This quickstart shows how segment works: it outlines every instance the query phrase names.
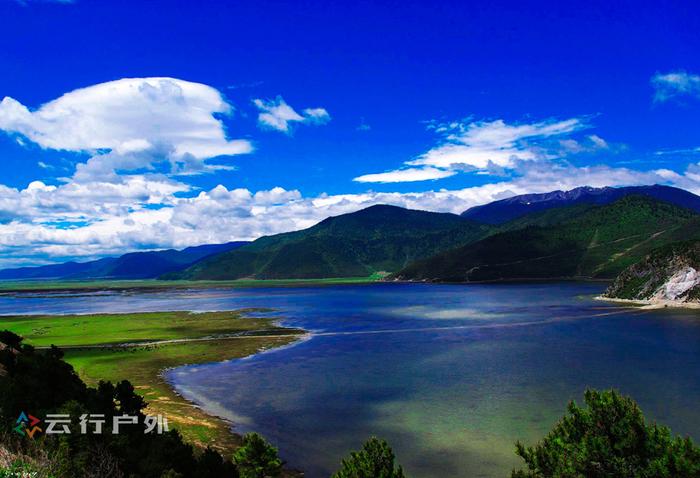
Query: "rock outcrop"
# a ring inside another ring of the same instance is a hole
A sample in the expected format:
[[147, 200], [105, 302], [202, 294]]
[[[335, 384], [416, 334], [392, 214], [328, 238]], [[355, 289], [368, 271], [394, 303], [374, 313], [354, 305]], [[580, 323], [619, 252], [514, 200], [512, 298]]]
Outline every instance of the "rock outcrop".
[[657, 303], [672, 302], [683, 303], [700, 302], [700, 241], [692, 241], [671, 244], [651, 252], [644, 259], [628, 268], [620, 274], [603, 295], [607, 298], [633, 300]]

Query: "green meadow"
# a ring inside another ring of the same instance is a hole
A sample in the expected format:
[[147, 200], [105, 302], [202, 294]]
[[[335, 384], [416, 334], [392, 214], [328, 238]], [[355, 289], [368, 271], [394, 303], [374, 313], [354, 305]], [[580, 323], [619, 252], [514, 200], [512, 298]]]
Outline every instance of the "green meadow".
[[367, 277], [346, 277], [315, 279], [247, 279], [225, 280], [158, 280], [154, 279], [136, 280], [68, 280], [52, 281], [48, 280], [34, 281], [0, 281], [0, 293], [24, 292], [29, 291], [41, 292], [48, 291], [114, 290], [127, 290], [134, 289], [143, 290], [154, 289], [158, 290], [167, 289], [229, 288], [278, 287], [293, 287], [373, 283], [386, 275], [377, 273]]
[[30, 316], [4, 317], [0, 319], [4, 327], [24, 337], [31, 344], [37, 346], [49, 346], [53, 344], [62, 347], [104, 345], [175, 340], [189, 340], [215, 336], [251, 333], [263, 334], [286, 331], [272, 325], [269, 319], [246, 317], [248, 313], [263, 313], [266, 309], [247, 309], [233, 312], [210, 312], [204, 313], [178, 312], [153, 312], [143, 313], [43, 316]]
[[208, 445], [229, 453], [238, 443], [238, 437], [230, 432], [230, 424], [221, 419], [209, 416], [174, 392], [162, 377], [163, 370], [181, 365], [223, 361], [247, 356], [263, 350], [288, 344], [297, 339], [304, 331], [276, 327], [270, 319], [245, 316], [251, 313], [263, 313], [265, 309], [248, 309], [239, 311], [198, 313], [182, 312], [168, 312], [50, 316], [17, 316], [0, 318], [0, 328], [10, 330], [24, 337], [26, 342], [37, 347], [58, 346], [63, 348], [66, 354], [65, 358], [86, 382], [93, 385], [102, 380], [117, 381], [128, 379], [149, 404], [148, 413], [166, 415], [171, 426], [178, 429], [188, 441], [203, 446]]

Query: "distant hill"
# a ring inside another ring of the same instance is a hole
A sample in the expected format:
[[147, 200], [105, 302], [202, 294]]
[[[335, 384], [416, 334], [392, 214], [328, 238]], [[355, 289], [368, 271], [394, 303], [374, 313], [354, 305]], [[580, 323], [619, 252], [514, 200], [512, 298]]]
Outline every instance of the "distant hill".
[[554, 191], [549, 193], [520, 195], [483, 205], [473, 207], [465, 211], [461, 215], [472, 220], [488, 224], [502, 224], [533, 213], [551, 209], [583, 204], [592, 205], [602, 205], [611, 203], [623, 197], [631, 195], [641, 195], [664, 201], [700, 212], [700, 197], [687, 191], [667, 186], [653, 185], [647, 186], [621, 187], [617, 188], [609, 187], [599, 188], [581, 187], [568, 191]]
[[700, 217], [695, 211], [646, 196], [628, 195], [610, 204], [599, 206], [576, 205], [535, 214], [535, 218], [529, 217], [529, 225], [511, 230], [512, 223], [504, 226], [505, 230], [468, 245], [444, 252], [410, 265], [392, 276], [399, 279], [459, 282], [520, 279], [565, 278], [612, 278], [656, 247], [682, 239], [700, 238]]
[[622, 272], [605, 292], [605, 297], [654, 302], [664, 302], [668, 301], [677, 303], [700, 302], [700, 240], [673, 243], [654, 250], [639, 261]]
[[129, 253], [118, 257], [101, 259], [82, 263], [74, 262], [69, 262], [61, 264], [0, 270], [0, 280], [19, 280], [42, 279], [67, 280], [92, 279], [144, 279], [155, 278], [167, 273], [183, 269], [208, 256], [231, 250], [247, 244], [249, 242], [232, 242], [224, 244], [216, 244], [191, 247], [181, 250], [166, 250]]
[[352, 213], [326, 219], [308, 229], [261, 238], [246, 246], [208, 258], [181, 272], [162, 276], [168, 279], [222, 280], [248, 277], [262, 279], [298, 278], [361, 277], [384, 271], [396, 271], [416, 260], [430, 256], [440, 251], [472, 242], [488, 235], [493, 228], [453, 214], [410, 210], [392, 206], [377, 205]]

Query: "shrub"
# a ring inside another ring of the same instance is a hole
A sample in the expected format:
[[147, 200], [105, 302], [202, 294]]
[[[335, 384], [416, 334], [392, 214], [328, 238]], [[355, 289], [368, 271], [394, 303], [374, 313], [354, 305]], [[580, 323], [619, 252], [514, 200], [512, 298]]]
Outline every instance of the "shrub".
[[653, 423], [648, 425], [638, 405], [631, 399], [611, 390], [602, 392], [589, 390], [585, 392], [585, 407], [579, 407], [572, 401], [568, 406], [568, 414], [561, 419], [550, 433], [536, 446], [527, 448], [520, 443], [516, 443], [516, 452], [525, 462], [527, 469], [512, 472], [512, 478], [647, 478], [651, 477], [666, 478], [688, 478], [700, 476], [700, 449], [688, 438], [672, 437], [670, 429]]
[[238, 468], [241, 478], [264, 478], [280, 476], [282, 469], [282, 462], [278, 456], [278, 450], [272, 446], [260, 435], [256, 433], [249, 433], [244, 436], [242, 446], [234, 453], [233, 460]]
[[406, 478], [401, 467], [395, 468], [395, 457], [393, 452], [386, 441], [373, 437], [365, 443], [360, 451], [355, 452], [351, 452], [350, 456], [342, 461], [340, 470], [333, 475], [333, 478]]

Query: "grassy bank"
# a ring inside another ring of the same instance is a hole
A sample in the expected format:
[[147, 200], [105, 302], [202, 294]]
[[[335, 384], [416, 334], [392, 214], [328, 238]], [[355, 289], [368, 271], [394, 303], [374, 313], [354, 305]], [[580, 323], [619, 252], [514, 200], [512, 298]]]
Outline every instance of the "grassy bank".
[[165, 415], [173, 428], [177, 428], [187, 440], [199, 445], [211, 445], [228, 454], [237, 444], [239, 438], [230, 432], [230, 424], [220, 419], [209, 416], [176, 394], [162, 378], [161, 373], [164, 369], [181, 365], [214, 362], [243, 357], [263, 350], [288, 344], [299, 338], [302, 331], [277, 327], [269, 319], [246, 317], [253, 310], [201, 313], [175, 312], [49, 316], [0, 317], [0, 329], [8, 329], [25, 337], [27, 343], [37, 346], [55, 345], [66, 347], [66, 359], [88, 384], [95, 384], [100, 380], [118, 381], [128, 379], [149, 403], [149, 413]]
[[181, 280], [168, 281], [151, 279], [147, 280], [87, 280], [65, 281], [0, 281], [0, 293], [25, 292], [66, 291], [111, 290], [128, 290], [132, 289], [145, 290], [183, 289], [202, 288], [243, 288], [266, 287], [289, 287], [358, 284], [372, 283], [382, 278], [381, 273], [368, 277], [345, 277], [321, 279], [291, 279], [269, 280], [245, 279], [216, 281], [210, 280], [197, 281]]

